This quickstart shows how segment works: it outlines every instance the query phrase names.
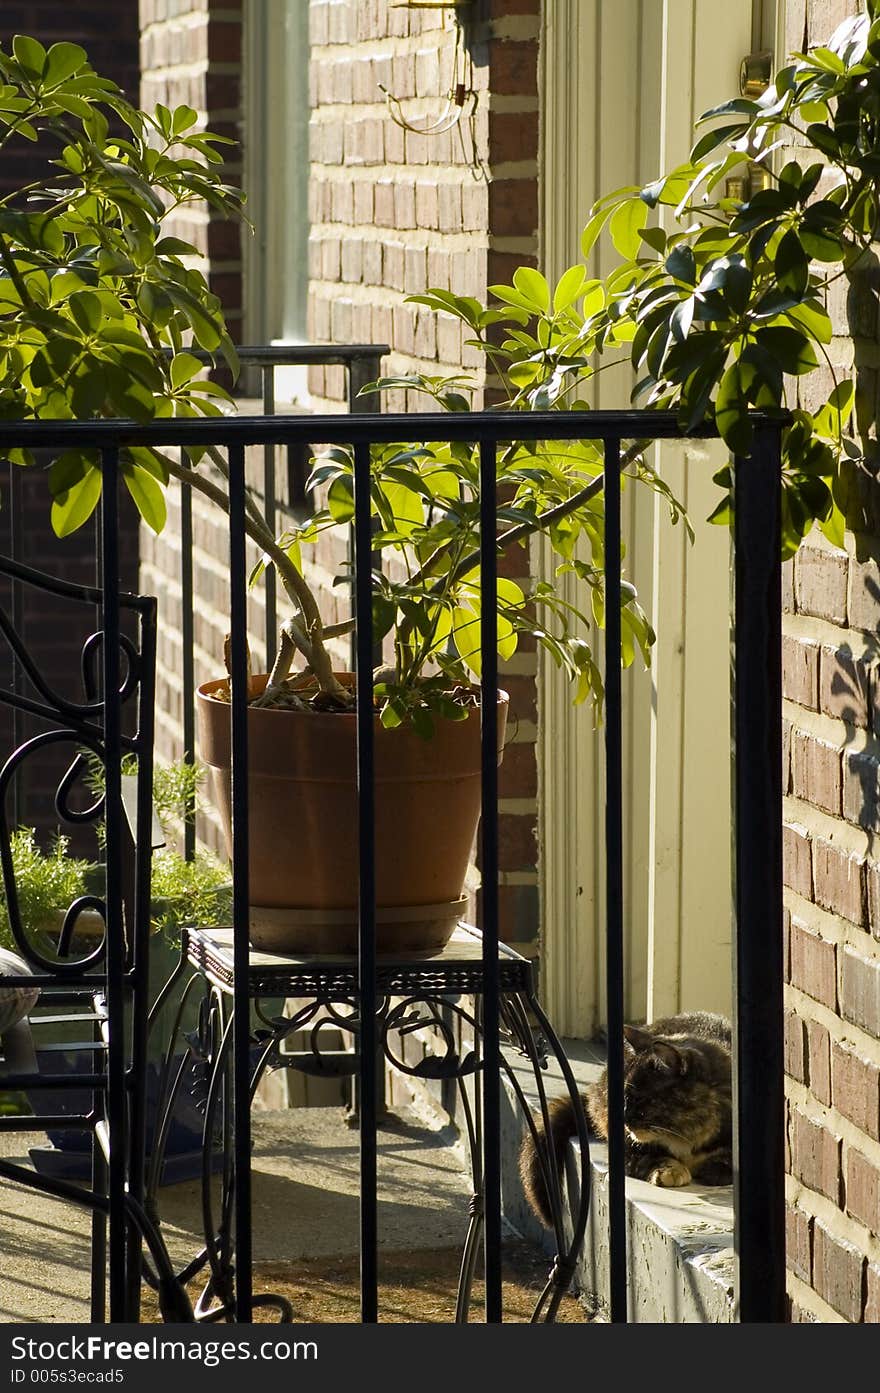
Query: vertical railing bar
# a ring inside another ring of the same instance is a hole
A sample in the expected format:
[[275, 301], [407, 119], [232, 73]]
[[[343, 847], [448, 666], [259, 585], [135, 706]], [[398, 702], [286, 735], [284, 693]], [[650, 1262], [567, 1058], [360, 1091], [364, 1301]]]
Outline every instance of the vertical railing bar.
[[[357, 398], [363, 386], [379, 377], [380, 356], [366, 354], [353, 356], [348, 365], [348, 398], [349, 412], [358, 411], [362, 414], [379, 414], [381, 406], [381, 399], [378, 394], [367, 395], [361, 403]], [[374, 645], [372, 661], [375, 666], [381, 666], [383, 662], [382, 641]], [[374, 572], [382, 570], [382, 551], [374, 550], [371, 557], [371, 565]], [[351, 659], [353, 667], [357, 665], [357, 639], [354, 633], [351, 642]], [[379, 518], [375, 518], [372, 525], [374, 532], [380, 527]], [[354, 607], [354, 577], [352, 583], [352, 602]]]
[[738, 1258], [738, 1314], [741, 1322], [783, 1322], [786, 1317], [782, 897], [782, 785], [781, 568], [780, 563], [781, 469], [779, 428], [757, 426], [751, 456], [734, 461], [734, 671], [733, 675], [735, 880], [734, 987], [734, 1067], [735, 1245]]
[[111, 1323], [128, 1320], [126, 1266], [128, 1239], [126, 1229], [125, 1190], [129, 1172], [124, 1002], [125, 942], [122, 893], [122, 844], [119, 556], [118, 517], [118, 448], [113, 445], [102, 449], [103, 484], [100, 529], [102, 664], [104, 719], [106, 861], [105, 903], [108, 1034], [107, 1071], [108, 1075], [107, 1116], [110, 1155], [109, 1178], [109, 1313]]
[[481, 728], [481, 864], [482, 940], [484, 992], [483, 1013], [484, 1062], [483, 1077], [483, 1173], [485, 1229], [485, 1303], [487, 1324], [502, 1322], [500, 1108], [499, 967], [498, 836], [498, 710], [496, 494], [496, 443], [483, 439], [480, 444]]
[[228, 449], [230, 522], [229, 559], [230, 566], [231, 780], [233, 891], [233, 1106], [234, 1128], [236, 1275], [235, 1287], [235, 1318], [240, 1324], [252, 1321], [251, 1148], [249, 1028], [250, 1007], [249, 986], [249, 835], [248, 812], [248, 673], [245, 502], [245, 452], [242, 444], [231, 444]]
[[[275, 660], [277, 649], [277, 585], [275, 569], [270, 565], [264, 574], [265, 590], [265, 627], [266, 671], [270, 672]], [[275, 467], [276, 455], [274, 443], [266, 442], [263, 447], [264, 517], [269, 530], [275, 537], [277, 529], [276, 472]], [[275, 376], [275, 364], [268, 364], [262, 368], [263, 412], [265, 416], [274, 416], [276, 411]]]
[[377, 1204], [377, 1096], [376, 1057], [378, 1041], [375, 992], [376, 954], [375, 910], [374, 745], [373, 689], [372, 586], [371, 565], [372, 537], [370, 496], [370, 444], [361, 442], [354, 450], [354, 571], [356, 590], [358, 815], [359, 827], [359, 1077], [360, 1127], [360, 1237], [361, 1321], [370, 1324], [378, 1321]]
[[[22, 561], [21, 544], [23, 537], [22, 489], [21, 468], [11, 463], [8, 465], [10, 482], [9, 499], [10, 554], [15, 561]], [[26, 800], [23, 788], [24, 768], [22, 764], [12, 782], [11, 812], [14, 827], [18, 828], [22, 824], [24, 807]], [[15, 632], [23, 638], [23, 586], [14, 576], [10, 579], [11, 593], [11, 619]], [[22, 742], [23, 717], [17, 707], [12, 708], [12, 733], [13, 749], [18, 749]], [[12, 690], [18, 697], [23, 691], [22, 670], [13, 650], [11, 676]]]
[[[193, 539], [192, 488], [186, 481], [180, 481], [181, 532], [181, 631], [182, 653], [182, 704], [183, 760], [189, 764], [195, 763], [194, 593], [193, 576]], [[184, 857], [186, 861], [194, 861], [196, 848], [195, 797], [194, 792], [186, 800], [184, 828]], [[191, 464], [185, 449], [181, 454], [184, 465]]]
[[[132, 1006], [131, 1042], [133, 1086], [130, 1090], [131, 1166], [128, 1191], [138, 1203], [143, 1203], [146, 1171], [146, 1090], [149, 995], [149, 961], [152, 849], [152, 794], [154, 741], [157, 608], [153, 599], [140, 613], [138, 702], [136, 739], [137, 747], [137, 806], [134, 833], [135, 868], [133, 902], [134, 922], [129, 947], [135, 972]], [[131, 1248], [128, 1275], [129, 1320], [139, 1320], [141, 1289], [141, 1256], [140, 1237], [131, 1229]]]
[[620, 441], [607, 439], [604, 448], [605, 568], [605, 773], [606, 795], [605, 822], [606, 864], [606, 980], [608, 1130], [608, 1172], [610, 1275], [609, 1307], [612, 1323], [627, 1322], [625, 1163], [623, 1107], [623, 1032], [624, 1018], [622, 788], [621, 649], [620, 593], [621, 589]]

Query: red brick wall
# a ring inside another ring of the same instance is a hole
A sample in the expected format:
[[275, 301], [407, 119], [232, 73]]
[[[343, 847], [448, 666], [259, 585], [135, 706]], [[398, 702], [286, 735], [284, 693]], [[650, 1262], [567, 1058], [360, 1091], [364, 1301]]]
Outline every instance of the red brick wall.
[[[880, 814], [880, 522], [876, 483], [858, 476], [853, 481], [853, 528], [842, 551], [813, 536], [785, 569], [783, 658], [786, 738], [784, 754], [787, 963], [786, 1016], [789, 1173], [789, 1283], [793, 1320], [874, 1321], [880, 1319]], [[859, 397], [871, 414], [877, 407], [877, 303], [865, 283], [840, 281], [830, 302], [836, 336], [830, 352], [836, 366], [848, 373], [855, 358]], [[788, 50], [822, 42], [840, 20], [861, 8], [852, 0], [788, 0]], [[825, 399], [830, 382], [816, 383], [817, 400]]]
[[[516, 264], [534, 263], [537, 245], [538, 35], [539, 0], [496, 0], [472, 8], [483, 18], [466, 24], [460, 75], [476, 94], [474, 113], [443, 134], [424, 135], [403, 129], [393, 121], [380, 84], [400, 100], [404, 119], [423, 127], [442, 114], [452, 78], [456, 34], [447, 11], [408, 9], [385, 0], [311, 0], [312, 57], [310, 331], [314, 341], [343, 338], [391, 343], [393, 351], [387, 367], [395, 373], [438, 364], [443, 371], [479, 368], [482, 356], [467, 346], [459, 322], [404, 303], [406, 295], [437, 287], [484, 299], [487, 286], [509, 278]], [[338, 370], [318, 370], [312, 384], [316, 395], [342, 396]], [[389, 410], [405, 405], [401, 395], [389, 398]], [[408, 409], [424, 409], [425, 399], [413, 397]]]
[[[539, 0], [483, 0], [473, 8], [478, 21], [465, 37], [461, 73], [476, 94], [475, 113], [451, 131], [431, 137], [402, 130], [390, 117], [380, 83], [401, 100], [406, 118], [418, 125], [442, 112], [451, 80], [455, 34], [449, 11], [408, 9], [385, 0], [311, 0], [310, 247], [309, 335], [313, 342], [389, 342], [385, 372], [479, 370], [482, 356], [465, 346], [458, 322], [404, 302], [406, 295], [433, 285], [485, 299], [488, 284], [509, 278], [517, 264], [534, 263], [537, 245], [538, 32]], [[142, 101], [188, 101], [214, 129], [241, 136], [243, 149], [260, 135], [241, 126], [239, 6], [204, 0], [141, 0]], [[536, 851], [535, 652], [526, 642], [502, 679], [513, 697], [511, 740], [502, 768], [501, 819], [504, 932], [511, 941], [533, 943], [537, 926]], [[144, 584], [161, 592], [168, 616], [160, 635], [160, 728], [163, 753], [172, 754], [179, 737], [174, 678], [179, 670], [179, 629], [176, 618], [174, 511], [162, 539], [145, 538]], [[204, 583], [198, 637], [200, 671], [217, 665], [228, 615], [217, 522], [197, 507], [196, 568]], [[210, 254], [211, 282], [223, 299], [234, 336], [239, 322], [240, 257], [226, 242], [234, 229], [198, 217], [182, 233]], [[339, 538], [311, 551], [310, 578], [326, 595], [332, 622], [341, 592], [330, 587], [344, 557]], [[313, 369], [310, 385], [315, 409], [339, 410], [346, 394], [342, 368]], [[426, 401], [396, 393], [387, 408], [422, 409]], [[338, 646], [340, 664], [346, 661], [347, 642]]]
[[[149, 111], [158, 101], [172, 107], [186, 103], [199, 113], [201, 125], [236, 142], [235, 147], [224, 147], [225, 166], [230, 183], [242, 183], [240, 154], [241, 116], [242, 0], [140, 0], [140, 27], [141, 103]], [[211, 289], [222, 299], [232, 340], [241, 343], [242, 289], [241, 224], [217, 215], [209, 208], [191, 206], [179, 213], [174, 231], [209, 257], [207, 267]]]

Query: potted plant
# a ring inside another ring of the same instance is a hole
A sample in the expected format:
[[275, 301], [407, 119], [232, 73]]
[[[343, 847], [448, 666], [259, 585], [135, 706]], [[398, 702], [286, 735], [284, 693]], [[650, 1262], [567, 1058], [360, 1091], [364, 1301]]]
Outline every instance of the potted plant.
[[[195, 249], [164, 233], [169, 212], [196, 198], [232, 213], [240, 197], [222, 182], [215, 137], [194, 131], [195, 112], [158, 107], [152, 117], [132, 109], [111, 84], [96, 76], [76, 44], [41, 45], [20, 35], [0, 58], [6, 141], [39, 133], [57, 140], [59, 157], [48, 176], [3, 205], [0, 216], [0, 410], [17, 417], [216, 415], [227, 398], [223, 388], [202, 378], [202, 364], [184, 347], [188, 340], [236, 365], [218, 303], [189, 261]], [[387, 886], [380, 864], [380, 933], [385, 943], [436, 943], [449, 934], [461, 911], [461, 888], [479, 806], [479, 709], [471, 678], [478, 666], [479, 578], [469, 556], [477, 535], [474, 463], [468, 450], [428, 453], [403, 447], [375, 454], [374, 491], [378, 548], [420, 560], [411, 591], [389, 577], [375, 595], [376, 638], [394, 629], [394, 667], [377, 686], [379, 805], [387, 760], [416, 773], [433, 757], [438, 767], [425, 812], [413, 812], [408, 775], [395, 773], [394, 831], [419, 828], [406, 857], [418, 874], [412, 887]], [[303, 575], [301, 551], [327, 527], [347, 526], [351, 513], [350, 460], [344, 452], [319, 462], [312, 481], [327, 490], [327, 507], [299, 534], [274, 537], [254, 501], [247, 514], [248, 533], [279, 577], [290, 604], [276, 670], [253, 684], [253, 751], [258, 762], [262, 724], [286, 728], [282, 740], [269, 736], [274, 766], [280, 744], [344, 783], [330, 790], [331, 824], [315, 841], [331, 851], [331, 904], [294, 897], [286, 942], [328, 947], [332, 941], [314, 921], [341, 919], [339, 945], [350, 947], [357, 885], [339, 869], [350, 842], [338, 818], [354, 816], [353, 692], [345, 676], [333, 671], [317, 600]], [[577, 510], [585, 479], [594, 482], [595, 458], [587, 450], [558, 465], [536, 453], [517, 484], [517, 451], [505, 456], [505, 481], [513, 484], [502, 518], [522, 517], [523, 536], [542, 527], [540, 512], [560, 505], [570, 521], [554, 528], [567, 564], [577, 565], [566, 540], [582, 525], [601, 533], [601, 501], [592, 487]], [[226, 462], [214, 449], [181, 460], [133, 448], [121, 463], [124, 482], [147, 524], [158, 531], [165, 521], [164, 485], [175, 476], [228, 509]], [[550, 588], [531, 597], [507, 580], [500, 583], [499, 652], [509, 657], [522, 630], [540, 631], [531, 606], [558, 619], [558, 630], [546, 639], [586, 692], [595, 686], [595, 671], [579, 617], [554, 601]], [[49, 470], [53, 526], [61, 536], [83, 524], [98, 503], [102, 481], [98, 454], [67, 451]], [[270, 922], [263, 930], [276, 943], [278, 893], [261, 887], [261, 858], [273, 875], [292, 858], [269, 845], [259, 823], [261, 799], [255, 782], [252, 897]], [[222, 681], [201, 695], [204, 759], [220, 764], [229, 722]], [[651, 635], [631, 591], [624, 606], [645, 652]], [[523, 313], [516, 307], [489, 312], [486, 321], [519, 326]], [[452, 406], [466, 401], [448, 384], [443, 398]], [[310, 671], [290, 678], [295, 654]], [[437, 870], [447, 842], [451, 869]], [[380, 811], [379, 857], [386, 843]], [[10, 457], [28, 464], [24, 451]]]
[[[790, 378], [800, 379], [824, 359], [831, 331], [823, 294], [836, 277], [850, 273], [869, 255], [876, 219], [879, 22], [869, 13], [841, 27], [826, 49], [794, 57], [759, 101], [738, 98], [707, 114], [716, 123], [698, 140], [689, 162], [642, 189], [619, 190], [597, 204], [583, 237], [583, 257], [607, 228], [621, 261], [603, 282], [590, 277], [585, 263], [568, 268], [553, 287], [533, 268], [521, 267], [490, 303], [434, 289], [412, 299], [461, 319], [484, 354], [500, 404], [513, 411], [588, 408], [589, 383], [611, 361], [630, 359], [638, 372], [633, 400], [656, 408], [675, 408], [685, 431], [711, 419], [734, 452], [747, 453], [751, 443], [750, 408], [782, 412]], [[173, 164], [167, 176], [186, 197], [202, 194], [230, 209], [237, 199], [219, 180], [210, 138], [186, 134], [188, 116], [159, 112], [154, 119], [132, 111], [87, 74], [84, 100], [90, 111], [72, 121], [65, 109], [62, 189], [53, 191], [51, 246], [44, 216], [24, 215], [21, 235], [8, 228], [3, 259], [9, 312], [0, 316], [0, 335], [36, 323], [35, 367], [0, 380], [3, 409], [25, 416], [56, 414], [50, 366], [63, 367], [63, 411], [81, 416], [133, 410], [119, 385], [120, 353], [132, 356], [135, 415], [208, 413], [222, 410], [223, 389], [198, 377], [202, 365], [183, 346], [190, 331], [203, 347], [232, 355], [218, 308], [196, 273], [182, 268], [180, 245], [160, 236], [165, 208], [152, 196], [163, 170], [143, 139], [147, 127], [165, 142], [166, 154], [182, 131], [199, 168], [197, 177]], [[391, 661], [376, 676], [379, 947], [440, 943], [457, 919], [464, 861], [476, 826], [480, 586], [476, 552], [480, 514], [475, 450], [464, 444], [376, 446], [372, 456], [373, 543], [388, 564], [374, 576], [374, 641], [385, 641]], [[290, 605], [277, 663], [250, 683], [251, 897], [255, 941], [271, 947], [350, 950], [357, 885], [345, 864], [355, 824], [353, 691], [349, 677], [334, 670], [327, 640], [351, 624], [326, 626], [302, 558], [327, 528], [347, 527], [353, 515], [351, 451], [335, 448], [316, 459], [310, 482], [323, 505], [305, 525], [276, 537], [251, 498], [244, 523], [262, 558], [254, 572], [274, 566]], [[571, 676], [575, 700], [601, 701], [602, 685], [589, 642], [591, 625], [604, 623], [602, 459], [597, 445], [586, 440], [567, 443], [513, 441], [499, 451], [499, 553], [528, 545], [541, 532], [557, 553], [557, 572], [574, 571], [583, 583], [584, 605], [564, 603], [552, 578], [529, 588], [501, 579], [497, 615], [498, 654], [510, 658], [522, 633], [531, 634]], [[790, 554], [814, 521], [839, 541], [843, 526], [843, 462], [862, 456], [858, 444], [844, 432], [854, 397], [851, 383], [837, 381], [822, 408], [812, 414], [797, 404], [783, 436], [784, 554]], [[171, 476], [229, 512], [227, 463], [214, 449], [180, 460], [153, 450], [132, 450], [124, 465], [126, 482], [148, 525], [164, 522], [163, 488]], [[468, 784], [471, 812], [448, 815], [461, 831], [445, 879], [434, 878], [438, 847], [435, 786], [427, 816], [413, 811], [406, 769], [429, 761]], [[57, 461], [50, 472], [54, 523], [59, 533], [71, 530], [91, 514], [102, 488], [98, 462], [86, 454]], [[229, 778], [228, 679], [206, 684], [198, 695], [204, 757], [222, 798]], [[404, 386], [455, 412], [469, 409], [476, 382], [424, 375], [379, 381], [375, 390]], [[621, 591], [622, 658], [648, 660], [654, 635], [631, 584]], [[14, 59], [3, 59], [6, 81], [21, 91], [42, 83], [43, 121], [55, 122], [44, 80], [52, 55], [14, 47]], [[659, 491], [675, 523], [683, 513], [638, 440], [622, 454], [623, 479]], [[88, 252], [80, 224], [93, 202], [83, 194], [86, 170], [95, 181], [112, 229], [100, 257]], [[292, 865], [291, 847], [302, 847], [320, 779], [331, 785], [328, 820], [279, 890], [278, 871]], [[294, 829], [270, 842], [287, 773], [306, 778]], [[400, 828], [414, 829], [407, 857], [424, 877], [404, 890], [382, 868], [383, 848], [400, 860]], [[758, 165], [769, 184], [747, 197], [728, 196], [724, 179], [745, 164]], [[98, 397], [80, 384], [79, 355], [96, 357], [114, 390]], [[34, 289], [61, 278], [53, 322], [63, 348], [56, 350]], [[811, 163], [790, 158], [777, 176], [769, 157], [794, 130]], [[98, 108], [107, 103], [133, 134], [111, 147]], [[329, 868], [318, 872], [316, 891], [304, 889], [304, 871], [315, 847], [329, 854]], [[98, 290], [69, 280], [83, 259]], [[712, 516], [721, 523], [731, 515], [726, 494]], [[95, 324], [100, 295], [113, 312]], [[650, 215], [660, 207], [667, 226], [654, 226]]]
[[[460, 319], [487, 362], [499, 405], [510, 410], [586, 409], [591, 376], [614, 360], [629, 359], [635, 371], [634, 403], [677, 412], [684, 432], [711, 420], [734, 454], [748, 454], [752, 442], [751, 409], [788, 417], [782, 436], [782, 556], [791, 556], [813, 524], [841, 546], [854, 475], [864, 464], [865, 452], [849, 425], [856, 400], [853, 380], [835, 370], [827, 350], [833, 332], [826, 299], [836, 281], [871, 268], [880, 214], [880, 7], [871, 0], [864, 13], [842, 24], [825, 47], [791, 57], [760, 99], [736, 98], [705, 114], [689, 161], [641, 189], [622, 189], [597, 203], [582, 239], [584, 260], [606, 228], [621, 260], [604, 282], [590, 278], [585, 263], [568, 268], [553, 287], [534, 268], [519, 268], [510, 285], [494, 286], [490, 306], [437, 289], [410, 299]], [[477, 457], [469, 445], [377, 446], [372, 455], [376, 550], [391, 560], [375, 578], [374, 638], [393, 637], [393, 661], [377, 681], [377, 738], [403, 730], [429, 744], [455, 720], [468, 721], [469, 679], [478, 674]], [[559, 559], [557, 574], [574, 569], [588, 598], [580, 611], [565, 610], [552, 581], [536, 584], [529, 597], [510, 579], [499, 585], [499, 654], [510, 657], [520, 633], [529, 632], [572, 674], [578, 698], [601, 699], [601, 686], [588, 642], [589, 618], [602, 625], [604, 528], [600, 452], [593, 443], [512, 442], [499, 454], [498, 552], [523, 545], [538, 531], [546, 533]], [[300, 612], [275, 671], [255, 699], [254, 722], [277, 723], [276, 701], [346, 707], [322, 647], [317, 607], [304, 592], [300, 551], [325, 528], [352, 518], [353, 452], [339, 448], [316, 460], [310, 485], [326, 490], [325, 506], [301, 533], [282, 538], [293, 566], [287, 587]], [[402, 388], [422, 392], [443, 409], [468, 409], [477, 384], [466, 377], [441, 378], [422, 374], [380, 381], [369, 391]], [[622, 596], [623, 660], [649, 655], [653, 634], [630, 586]], [[665, 494], [673, 522], [681, 509], [637, 441], [623, 454], [624, 475]], [[799, 382], [822, 366], [831, 374], [831, 390], [812, 412], [802, 402]], [[732, 516], [732, 475], [728, 466], [715, 477], [724, 492], [710, 520], [725, 524]], [[287, 680], [287, 663], [297, 649], [312, 670], [305, 682]], [[304, 711], [302, 740], [311, 746], [309, 722], [327, 719]], [[862, 428], [873, 419], [873, 403], [863, 403]], [[203, 716], [216, 689], [202, 692]]]
[[[231, 892], [227, 868], [211, 855], [200, 851], [188, 862], [174, 846], [174, 829], [194, 814], [194, 796], [205, 771], [198, 766], [182, 763], [155, 766], [153, 783], [154, 807], [166, 837], [166, 845], [153, 853], [149, 963], [149, 1001], [154, 1001], [175, 967], [180, 953], [179, 928], [187, 924], [221, 924], [229, 921]], [[58, 835], [46, 851], [42, 851], [33, 828], [20, 827], [10, 835], [11, 854], [21, 919], [47, 958], [57, 951], [67, 908], [82, 895], [103, 896], [106, 872], [103, 863], [71, 855], [68, 837]], [[166, 1149], [165, 1181], [182, 1179], [199, 1173], [202, 1118], [191, 1090], [184, 1088], [179, 1094]], [[38, 1028], [35, 1039], [37, 1065], [41, 1072], [89, 1073], [92, 1065], [91, 1051], [79, 1047], [85, 1038], [83, 1022], [58, 1023]], [[31, 1157], [40, 1172], [71, 1178], [90, 1175], [91, 1155], [87, 1134], [65, 1129], [49, 1129], [50, 1147], [32, 1147]], [[149, 1036], [147, 1065], [148, 1137], [154, 1125], [162, 1065], [187, 978], [182, 978], [166, 999]], [[87, 1097], [66, 1091], [41, 1089], [30, 1092], [27, 1099], [36, 1117], [86, 1110]], [[103, 917], [95, 910], [84, 910], [78, 917], [68, 952], [73, 958], [92, 951], [105, 932]], [[196, 1028], [199, 1002], [191, 993], [184, 1007], [179, 1029], [177, 1061], [182, 1057], [185, 1031]], [[0, 948], [14, 948], [5, 897], [0, 904]], [[92, 755], [89, 785], [93, 793], [103, 790], [103, 772]]]

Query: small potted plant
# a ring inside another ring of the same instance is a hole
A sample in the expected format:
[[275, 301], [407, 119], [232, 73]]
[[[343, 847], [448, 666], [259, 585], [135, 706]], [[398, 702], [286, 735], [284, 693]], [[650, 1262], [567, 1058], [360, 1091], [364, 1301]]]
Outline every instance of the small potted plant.
[[[149, 1000], [155, 1000], [177, 963], [180, 950], [179, 929], [188, 924], [212, 925], [229, 922], [231, 889], [226, 866], [202, 850], [189, 862], [174, 847], [175, 830], [194, 814], [195, 794], [205, 772], [201, 767], [181, 762], [170, 766], [156, 765], [153, 783], [154, 807], [166, 836], [166, 845], [153, 853], [149, 966]], [[105, 880], [103, 863], [71, 855], [69, 838], [58, 834], [44, 852], [32, 828], [20, 827], [11, 834], [10, 847], [20, 919], [46, 958], [56, 953], [68, 906], [84, 895], [103, 896]], [[42, 1072], [88, 1073], [93, 1063], [81, 1020], [44, 1026], [35, 1023], [36, 1062]], [[166, 1150], [166, 1179], [181, 1179], [199, 1172], [201, 1119], [195, 1100], [185, 1088], [179, 1096]], [[30, 1155], [39, 1171], [69, 1178], [90, 1175], [91, 1153], [86, 1134], [66, 1129], [49, 1130], [50, 1147], [34, 1147]], [[149, 1037], [147, 1075], [148, 1135], [153, 1127], [160, 1073], [186, 978], [181, 980], [163, 1004]], [[82, 910], [64, 957], [73, 958], [91, 952], [104, 934], [104, 919], [97, 910]], [[85, 1099], [67, 1091], [32, 1090], [27, 1099], [36, 1117], [84, 1110]], [[183, 1054], [185, 1031], [195, 1029], [199, 1001], [190, 995], [180, 1023], [177, 1056]], [[13, 939], [5, 896], [0, 903], [0, 948], [19, 950]], [[92, 792], [103, 791], [102, 770], [91, 755], [89, 785]], [[102, 844], [101, 825], [97, 824], [98, 840]]]

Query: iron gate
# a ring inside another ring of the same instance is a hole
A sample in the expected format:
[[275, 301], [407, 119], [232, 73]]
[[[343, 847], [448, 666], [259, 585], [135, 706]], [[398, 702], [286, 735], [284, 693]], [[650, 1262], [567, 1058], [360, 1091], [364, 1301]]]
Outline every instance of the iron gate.
[[[205, 420], [0, 423], [0, 448], [98, 449], [105, 481], [100, 528], [100, 615], [109, 864], [106, 903], [110, 1136], [98, 1135], [115, 1156], [128, 1153], [131, 1123], [125, 1101], [138, 1082], [131, 1071], [143, 1055], [144, 1010], [135, 1013], [133, 1063], [126, 1072], [122, 1056], [123, 984], [136, 989], [135, 969], [123, 961], [120, 758], [120, 609], [116, 515], [120, 452], [131, 446], [161, 446], [183, 450], [212, 445], [227, 450], [230, 510], [229, 533], [234, 959], [233, 1041], [236, 1259], [235, 1320], [252, 1320], [251, 1161], [248, 963], [247, 669], [245, 524], [247, 447], [263, 446], [270, 471], [276, 446], [306, 450], [315, 442], [354, 446], [353, 554], [356, 627], [360, 899], [359, 923], [361, 1312], [364, 1323], [377, 1321], [376, 979], [373, 796], [372, 531], [370, 493], [370, 445], [406, 441], [478, 443], [480, 463], [482, 620], [482, 915], [484, 995], [482, 1092], [484, 1155], [486, 1320], [501, 1321], [501, 1199], [497, 773], [496, 760], [496, 454], [499, 443], [514, 440], [591, 440], [604, 442], [605, 550], [607, 953], [611, 1319], [626, 1320], [626, 1235], [623, 1100], [623, 891], [620, 618], [620, 491], [621, 441], [680, 439], [678, 421], [670, 412], [558, 412], [284, 417], [268, 415]], [[735, 1207], [741, 1321], [782, 1321], [785, 1317], [782, 990], [780, 463], [780, 422], [755, 414], [753, 454], [735, 462], [733, 699], [735, 860], [734, 1083]], [[127, 1166], [110, 1165], [106, 1208], [109, 1215], [110, 1320], [131, 1319], [136, 1313], [140, 1244], [126, 1242], [132, 1207], [143, 1202], [144, 1157], [135, 1155]], [[185, 710], [192, 711], [192, 670], [184, 671]], [[184, 616], [184, 653], [192, 641], [191, 613]], [[9, 686], [0, 696], [14, 704], [20, 695]]]

